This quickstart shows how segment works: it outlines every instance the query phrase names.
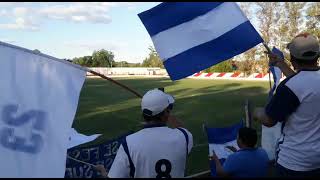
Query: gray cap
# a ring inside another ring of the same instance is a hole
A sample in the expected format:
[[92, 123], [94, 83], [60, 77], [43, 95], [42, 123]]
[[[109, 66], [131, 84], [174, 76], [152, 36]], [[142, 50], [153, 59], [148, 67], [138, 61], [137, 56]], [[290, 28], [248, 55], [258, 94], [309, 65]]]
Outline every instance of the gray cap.
[[316, 37], [312, 35], [307, 33], [302, 33], [304, 34], [300, 34], [293, 39], [288, 45], [287, 47], [289, 50], [291, 55], [296, 58], [298, 59], [305, 60], [312, 60], [319, 56], [320, 47], [319, 46], [319, 42]]

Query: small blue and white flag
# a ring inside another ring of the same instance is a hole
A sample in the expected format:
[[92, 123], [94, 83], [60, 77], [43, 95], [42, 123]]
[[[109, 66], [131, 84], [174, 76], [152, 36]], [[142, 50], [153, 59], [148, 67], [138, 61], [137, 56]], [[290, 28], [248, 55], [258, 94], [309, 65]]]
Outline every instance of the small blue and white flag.
[[189, 76], [193, 74], [244, 52], [264, 41], [252, 25], [240, 8], [235, 2], [166, 2], [160, 4], [153, 8], [143, 12], [138, 15], [151, 37], [156, 50], [163, 61], [163, 63], [169, 75], [172, 80], [178, 80]]
[[[226, 159], [229, 155], [233, 153], [232, 151], [225, 147], [228, 146], [232, 146], [239, 150], [239, 148], [237, 144], [237, 135], [240, 128], [244, 126], [243, 122], [241, 122], [234, 125], [228, 127], [220, 128], [211, 128], [205, 127], [207, 134], [209, 146], [209, 156], [213, 155], [212, 151], [214, 150], [222, 165]], [[214, 160], [210, 160], [210, 164], [211, 174], [212, 176], [216, 176], [216, 168]]]
[[[276, 154], [277, 144], [279, 140], [281, 137], [281, 128], [282, 124], [281, 122], [277, 122], [276, 126], [271, 127], [267, 127], [263, 125], [260, 126], [262, 126], [261, 135], [261, 144], [262, 148], [266, 150], [268, 157], [270, 160], [274, 160], [276, 158]], [[277, 87], [280, 83], [280, 79], [282, 78], [282, 72], [279, 68], [274, 66], [270, 66], [270, 72], [272, 73], [273, 77], [274, 84], [272, 88], [269, 92], [269, 101], [270, 101], [274, 94]], [[273, 46], [272, 53], [273, 53], [277, 55], [284, 60], [284, 56], [282, 52], [278, 49], [274, 47]]]

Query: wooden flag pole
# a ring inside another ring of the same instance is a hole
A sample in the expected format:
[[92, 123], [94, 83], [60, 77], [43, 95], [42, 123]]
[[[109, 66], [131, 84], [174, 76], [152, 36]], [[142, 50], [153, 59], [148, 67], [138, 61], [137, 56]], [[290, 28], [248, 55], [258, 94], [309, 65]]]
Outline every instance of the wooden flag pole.
[[137, 97], [142, 98], [142, 96], [137, 92], [125, 85], [120, 83], [121, 82], [116, 81], [111, 78], [108, 77], [104, 75], [89, 69], [87, 71], [102, 78], [112, 82], [125, 89], [136, 95]]
[[96, 166], [96, 165], [83, 161], [76, 159], [68, 155], [67, 154], [67, 158], [71, 159], [78, 162], [91, 166], [95, 168]]
[[251, 128], [252, 126], [252, 122], [251, 109], [249, 100], [247, 99], [245, 103], [245, 114], [246, 118], [245, 121], [246, 127], [247, 127]]

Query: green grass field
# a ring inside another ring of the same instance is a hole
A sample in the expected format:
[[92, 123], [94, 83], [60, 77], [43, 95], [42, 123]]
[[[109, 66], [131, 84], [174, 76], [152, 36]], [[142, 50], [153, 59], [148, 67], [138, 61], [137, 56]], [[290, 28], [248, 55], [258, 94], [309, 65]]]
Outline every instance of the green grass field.
[[[175, 96], [176, 101], [173, 112], [178, 117], [184, 121], [186, 128], [192, 132], [195, 146], [188, 161], [187, 170], [187, 175], [198, 173], [209, 169], [208, 158], [208, 149], [206, 136], [202, 129], [202, 125], [205, 121], [209, 126], [220, 127], [230, 125], [239, 121], [245, 117], [244, 108], [245, 99], [249, 99], [252, 104], [256, 106], [263, 106], [266, 102], [269, 85], [267, 81], [245, 81], [223, 80], [204, 80], [186, 79], [174, 82], [167, 78], [116, 78], [122, 83], [132, 88], [143, 95], [149, 89], [160, 87], [165, 87], [165, 91]], [[81, 92], [79, 104], [75, 120], [73, 126], [81, 133], [88, 135], [100, 133], [104, 135], [93, 143], [99, 143], [116, 137], [131, 130], [138, 131], [141, 127], [140, 123], [142, 122], [140, 103], [140, 99], [128, 91], [108, 81], [101, 79], [94, 79], [88, 78], [85, 83]], [[257, 128], [260, 133], [260, 126], [254, 123], [253, 126]]]

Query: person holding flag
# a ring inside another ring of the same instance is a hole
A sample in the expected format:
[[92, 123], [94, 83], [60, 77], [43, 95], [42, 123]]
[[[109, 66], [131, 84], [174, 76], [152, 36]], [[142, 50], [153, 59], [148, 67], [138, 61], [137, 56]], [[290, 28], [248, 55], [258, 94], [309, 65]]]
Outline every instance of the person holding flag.
[[191, 151], [193, 144], [193, 139], [192, 135], [189, 131], [182, 127], [182, 123], [173, 116], [171, 114], [173, 106], [174, 100], [172, 96], [163, 92], [163, 89], [154, 89], [147, 92], [143, 97], [141, 103], [142, 113], [145, 125], [143, 129], [126, 137], [119, 149], [109, 172], [106, 172], [103, 166], [97, 166], [97, 170], [100, 171], [103, 177], [118, 178], [171, 178], [184, 177], [185, 168], [188, 155]]
[[275, 95], [271, 99], [265, 108], [256, 108], [254, 111], [254, 118], [258, 120], [264, 125], [268, 127], [272, 127], [278, 122], [282, 122], [282, 136], [280, 141], [276, 158], [276, 163], [277, 175], [282, 176], [319, 176], [320, 174], [320, 121], [320, 109], [318, 108], [320, 104], [320, 68], [318, 65], [319, 51], [319, 42], [316, 37], [310, 34], [305, 33], [297, 36], [287, 46], [290, 52], [290, 60], [296, 72], [290, 69], [288, 65], [273, 54], [269, 54], [270, 62], [281, 69], [288, 78], [281, 82], [277, 88]]
[[214, 160], [215, 162], [217, 176], [224, 177], [264, 177], [268, 174], [269, 161], [268, 156], [265, 150], [261, 148], [255, 148], [257, 141], [257, 133], [255, 129], [250, 128], [246, 127], [241, 127], [238, 132], [237, 143], [240, 149], [237, 151], [236, 147], [231, 146], [227, 146], [230, 150], [234, 152], [234, 153], [227, 157], [223, 165], [221, 163], [213, 149], [213, 155], [209, 157], [210, 160]]

